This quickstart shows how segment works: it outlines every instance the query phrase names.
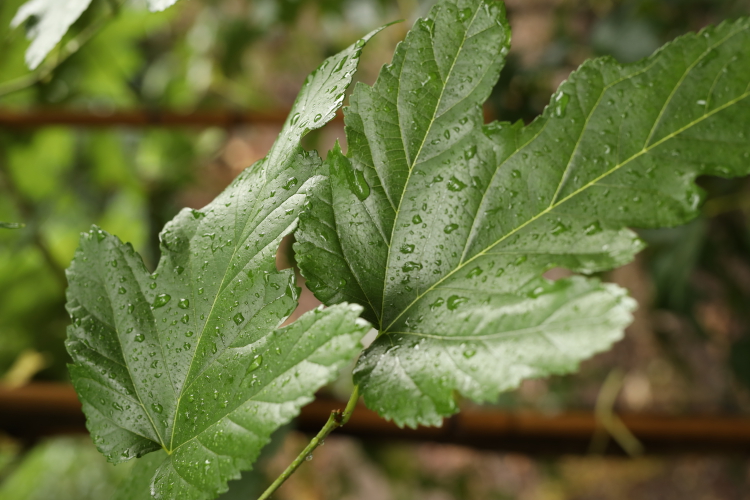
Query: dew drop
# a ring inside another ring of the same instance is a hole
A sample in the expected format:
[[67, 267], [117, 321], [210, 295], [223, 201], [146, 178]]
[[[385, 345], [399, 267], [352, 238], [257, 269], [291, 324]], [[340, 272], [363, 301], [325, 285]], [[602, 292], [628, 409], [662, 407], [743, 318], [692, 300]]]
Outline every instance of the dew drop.
[[248, 366], [246, 372], [248, 374], [258, 369], [262, 364], [263, 360], [263, 356], [258, 354]]
[[602, 232], [603, 229], [598, 221], [596, 221], [584, 227], [584, 231], [586, 235], [593, 235]]
[[290, 177], [287, 181], [282, 187], [282, 188], [286, 190], [290, 190], [290, 189], [298, 184], [298, 179], [295, 177]]
[[559, 93], [556, 98], [555, 107], [555, 115], [560, 118], [564, 117], [566, 113], [566, 109], [570, 98], [567, 94], [563, 93]]
[[469, 359], [473, 357], [476, 353], [476, 351], [472, 349], [468, 349], [463, 352], [463, 356], [467, 359]]
[[557, 223], [551, 231], [551, 234], [555, 235], [559, 235], [568, 231], [569, 231], [569, 227], [565, 226], [561, 221], [558, 221]]
[[545, 292], [544, 288], [540, 286], [541, 287], [537, 287], [528, 294], [531, 298], [535, 298], [540, 296], [541, 295]]
[[448, 189], [455, 192], [458, 192], [464, 189], [467, 185], [458, 179], [454, 176], [452, 176], [449, 180], [447, 184]]
[[245, 320], [244, 316], [240, 313], [238, 313], [232, 317], [233, 321], [238, 325], [242, 324]]
[[468, 298], [455, 295], [453, 295], [448, 298], [447, 305], [448, 310], [455, 310], [462, 304], [468, 301]]
[[180, 299], [178, 303], [178, 307], [182, 309], [188, 309], [189, 307], [189, 300], [184, 298], [182, 299]]
[[343, 170], [348, 182], [349, 187], [351, 191], [360, 201], [364, 201], [370, 195], [370, 188], [364, 176], [364, 172], [344, 165]]
[[452, 223], [453, 224], [449, 224], [444, 227], [444, 232], [447, 234], [449, 234], [455, 231], [459, 227], [458, 224]]
[[156, 413], [160, 414], [163, 412], [163, 408], [160, 404], [156, 403], [153, 403], [151, 406], [153, 411]]
[[158, 295], [157, 295], [153, 303], [153, 308], [159, 308], [164, 306], [171, 300], [171, 296], [167, 294], [160, 294]]
[[404, 254], [408, 254], [413, 253], [414, 249], [415, 249], [415, 245], [411, 244], [406, 244], [405, 242], [400, 248], [400, 252]]
[[459, 15], [458, 17], [460, 21], [465, 21], [470, 18], [471, 18], [472, 14], [471, 8], [466, 7], [460, 11], [459, 10]]
[[402, 271], [405, 272], [410, 272], [416, 270], [421, 270], [423, 266], [422, 265], [421, 263], [408, 261], [402, 267]]
[[482, 274], [483, 272], [483, 270], [479, 267], [475, 267], [468, 273], [467, 277], [469, 278], [473, 278], [478, 276]]

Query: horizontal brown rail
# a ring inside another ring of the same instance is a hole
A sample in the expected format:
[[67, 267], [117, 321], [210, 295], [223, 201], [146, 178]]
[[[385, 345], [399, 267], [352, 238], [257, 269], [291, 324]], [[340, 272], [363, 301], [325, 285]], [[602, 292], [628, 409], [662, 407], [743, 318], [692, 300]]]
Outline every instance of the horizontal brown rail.
[[[415, 429], [402, 429], [384, 420], [363, 406], [358, 406], [347, 426], [335, 432], [370, 441], [426, 441], [451, 443], [483, 449], [546, 455], [583, 454], [588, 452], [593, 435], [601, 429], [592, 413], [569, 413], [551, 416], [534, 413], [467, 408], [459, 414], [446, 420], [441, 428], [423, 427]], [[702, 416], [671, 417], [647, 415], [619, 415], [623, 422], [644, 446], [646, 453], [750, 453], [750, 417], [724, 417]], [[79, 401], [71, 386], [62, 384], [35, 383], [16, 389], [0, 388], [0, 430], [23, 439], [31, 440], [50, 435], [85, 432], [84, 419]], [[343, 403], [328, 399], [319, 399], [304, 408], [297, 420], [297, 428], [304, 432], [315, 433], [322, 427], [332, 410], [344, 407]], [[607, 453], [622, 454], [621, 450], [611, 441]]]
[[108, 113], [96, 113], [88, 111], [47, 109], [23, 111], [0, 110], [0, 128], [32, 128], [58, 125], [82, 127], [111, 127], [115, 126], [134, 127], [156, 126], [161, 127], [228, 127], [251, 124], [269, 124], [281, 126], [286, 118], [286, 112], [271, 112], [265, 113], [255, 112], [225, 111], [182, 113], [162, 110], [141, 110], [119, 111]]

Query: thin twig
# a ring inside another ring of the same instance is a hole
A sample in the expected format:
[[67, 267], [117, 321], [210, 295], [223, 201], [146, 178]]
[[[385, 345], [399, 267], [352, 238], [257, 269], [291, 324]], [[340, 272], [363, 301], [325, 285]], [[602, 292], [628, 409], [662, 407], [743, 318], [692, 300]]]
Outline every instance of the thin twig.
[[28, 222], [32, 241], [39, 251], [52, 272], [57, 282], [64, 288], [67, 286], [67, 280], [64, 268], [57, 262], [52, 253], [39, 229], [35, 206], [19, 189], [15, 183], [11, 173], [7, 168], [4, 162], [0, 159], [0, 187], [4, 186], [22, 217]]
[[334, 410], [325, 425], [288, 467], [268, 488], [257, 500], [267, 500], [300, 466], [305, 460], [310, 460], [315, 449], [322, 444], [324, 439], [334, 430], [345, 425], [353, 412], [359, 397], [359, 388], [355, 385], [352, 393], [343, 413], [339, 410]]
[[615, 368], [609, 373], [602, 386], [595, 405], [595, 412], [598, 424], [604, 429], [595, 433], [590, 446], [590, 453], [602, 454], [607, 444], [608, 436], [612, 437], [629, 456], [635, 457], [644, 453], [644, 447], [640, 442], [614, 412], [614, 406], [618, 395], [623, 385], [624, 375], [620, 369]]

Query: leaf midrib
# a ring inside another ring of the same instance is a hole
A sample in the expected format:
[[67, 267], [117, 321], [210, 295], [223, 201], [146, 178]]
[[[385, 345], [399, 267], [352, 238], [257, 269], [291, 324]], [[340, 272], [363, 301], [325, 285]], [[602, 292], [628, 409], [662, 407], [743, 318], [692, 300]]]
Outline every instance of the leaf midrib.
[[[219, 301], [219, 297], [223, 294], [225, 281], [230, 274], [232, 279], [237, 276], [242, 270], [232, 273], [229, 270], [235, 256], [246, 240], [252, 235], [248, 232], [248, 236], [240, 241], [240, 238], [235, 237], [237, 242], [229, 259], [215, 298], [207, 315], [196, 347], [195, 355], [191, 357], [191, 361], [185, 376], [188, 377], [198, 353], [198, 347], [205, 333], [207, 325], [210, 321], [216, 305]], [[170, 450], [164, 450], [170, 453], [173, 449], [174, 437], [176, 428], [176, 424], [182, 397], [203, 372], [215, 363], [219, 356], [218, 356], [210, 363], [189, 382], [186, 379], [182, 388], [177, 396], [177, 399], [170, 439]], [[248, 217], [243, 224], [239, 224], [235, 226], [235, 236], [240, 225], [243, 229], [239, 232], [241, 236], [251, 221]], [[264, 185], [263, 189], [267, 188], [267, 165], [264, 165], [263, 172]], [[258, 196], [252, 207], [251, 214], [256, 207], [259, 200], [265, 198]], [[237, 219], [237, 211], [239, 207], [239, 203], [234, 205], [235, 217], [235, 222]], [[287, 199], [299, 192], [302, 186], [306, 185], [306, 182], [291, 195]], [[256, 222], [256, 226], [265, 220], [265, 218], [258, 221], [253, 220], [252, 222]], [[248, 261], [257, 256], [261, 252], [257, 252]], [[194, 290], [191, 286], [191, 292], [194, 298]], [[193, 259], [191, 257], [190, 262], [191, 268]], [[268, 213], [273, 213], [278, 207]], [[194, 310], [195, 315], [197, 316], [197, 310]], [[269, 244], [273, 244], [273, 238]], [[265, 249], [268, 245], [260, 249]]]
[[[460, 45], [449, 69], [439, 95], [428, 127], [424, 135], [419, 148], [410, 167], [400, 197], [399, 202], [396, 206], [395, 210], [394, 219], [388, 244], [388, 249], [383, 283], [383, 287], [380, 318], [378, 318], [381, 322], [385, 316], [386, 290], [388, 283], [388, 272], [390, 267], [392, 252], [392, 245], [396, 230], [402, 204], [409, 185], [412, 173], [418, 161], [428, 137], [437, 118], [437, 114], [443, 99], [444, 93], [460, 55], [468, 38], [468, 34], [476, 19], [481, 9], [477, 8], [469, 24], [466, 28]], [[399, 129], [405, 154], [407, 146], [399, 120]], [[406, 62], [405, 58], [402, 64], [401, 73]], [[434, 57], [435, 55], [435, 47], [431, 44]], [[397, 98], [397, 105], [401, 92]]]
[[[166, 451], [169, 456], [176, 450], [190, 442], [196, 440], [200, 442], [199, 438], [210, 428], [225, 419], [228, 419], [237, 425], [249, 432], [260, 436], [256, 432], [238, 423], [230, 418], [234, 413], [242, 409], [242, 407], [251, 402], [263, 404], [280, 405], [288, 404], [293, 401], [274, 402], [276, 401], [266, 401], [257, 397], [263, 394], [264, 390], [271, 386], [285, 375], [291, 371], [299, 364], [299, 362], [294, 365], [282, 371], [273, 378], [269, 380], [267, 384], [239, 405], [224, 414], [213, 423], [181, 443], [176, 447]], [[294, 352], [294, 350], [313, 327], [316, 323], [313, 323], [310, 328], [298, 337], [284, 355], [283, 360], [287, 360]], [[313, 354], [324, 347], [334, 339], [330, 337], [327, 341], [317, 347], [313, 352]], [[326, 366], [306, 359], [303, 361], [320, 366]]]
[[[390, 333], [389, 328], [395, 324], [411, 307], [419, 301], [428, 293], [437, 288], [442, 283], [475, 260], [483, 256], [490, 250], [506, 239], [550, 212], [572, 198], [591, 187], [629, 163], [640, 157], [706, 119], [750, 96], [750, 82], [744, 93], [707, 113], [650, 145], [646, 145], [638, 152], [626, 160], [555, 203], [550, 205], [541, 212], [515, 228], [471, 258], [463, 262], [419, 295], [406, 306], [382, 332], [386, 334]], [[704, 52], [698, 60], [702, 59], [706, 54], [730, 38], [747, 29], [746, 27], [730, 34], [720, 42]], [[607, 90], [616, 84], [631, 78], [640, 73], [635, 73], [603, 88], [598, 103]], [[497, 167], [496, 172], [511, 158], [532, 141], [530, 141], [517, 150]], [[583, 126], [578, 142], [582, 141], [584, 130]], [[596, 107], [591, 112], [592, 116]], [[538, 137], [538, 133], [534, 138]]]

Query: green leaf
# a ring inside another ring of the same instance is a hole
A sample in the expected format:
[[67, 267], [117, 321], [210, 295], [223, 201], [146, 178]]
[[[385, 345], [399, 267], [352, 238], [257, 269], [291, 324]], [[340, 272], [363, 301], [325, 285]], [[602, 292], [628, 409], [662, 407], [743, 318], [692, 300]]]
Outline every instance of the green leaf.
[[158, 11], [162, 11], [175, 4], [179, 0], [147, 0], [148, 6], [150, 10], [154, 12]]
[[67, 500], [96, 500], [109, 499], [115, 487], [129, 472], [130, 466], [117, 467], [107, 463], [85, 436], [66, 436], [46, 439], [29, 450], [3, 474], [3, 480], [0, 484], [0, 498], [7, 500], [33, 500], [44, 499]]
[[227, 480], [238, 477], [240, 470], [249, 468], [273, 431], [293, 418], [319, 387], [328, 382], [360, 351], [360, 340], [370, 326], [358, 318], [362, 307], [348, 304], [309, 312], [287, 328], [278, 327], [296, 307], [298, 292], [292, 270], [277, 271], [274, 258], [282, 237], [294, 229], [307, 192], [319, 181], [320, 158], [298, 146], [302, 135], [332, 119], [356, 68], [361, 48], [374, 32], [325, 62], [308, 78], [279, 137], [268, 156], [243, 172], [223, 193], [202, 210], [184, 209], [161, 233], [162, 257], [155, 273], [150, 274], [133, 248], [96, 227], [84, 235], [69, 271], [68, 308], [74, 323], [68, 328], [68, 349], [74, 361], [69, 370], [87, 417], [88, 427], [99, 450], [115, 463], [162, 448], [165, 457], [149, 483], [155, 498], [209, 499], [226, 489]]
[[11, 21], [11, 27], [14, 28], [29, 20], [32, 24], [27, 30], [27, 35], [32, 41], [26, 53], [26, 62], [30, 69], [36, 69], [53, 48], [57, 45], [70, 27], [89, 6], [92, 0], [30, 0], [21, 6]]
[[621, 337], [635, 303], [618, 287], [578, 276], [551, 282], [542, 275], [555, 266], [586, 274], [613, 268], [630, 261], [643, 245], [627, 227], [664, 227], [683, 223], [696, 216], [702, 193], [693, 181], [699, 175], [737, 176], [750, 171], [750, 112], [748, 102], [750, 75], [750, 22], [747, 18], [679, 38], [639, 64], [622, 65], [610, 58], [588, 61], [563, 83], [542, 115], [531, 124], [483, 123], [481, 106], [495, 83], [510, 40], [502, 7], [493, 1], [451, 0], [436, 5], [427, 19], [418, 21], [372, 88], [358, 84], [346, 110], [347, 156], [334, 149], [326, 159], [331, 181], [319, 189], [297, 232], [299, 264], [313, 292], [328, 305], [346, 300], [364, 305], [364, 317], [379, 327], [380, 335], [359, 360], [354, 374], [368, 406], [401, 425], [440, 424], [441, 417], [457, 412], [456, 391], [477, 401], [490, 401], [523, 379], [573, 371], [580, 360], [602, 350]]
[[17, 229], [25, 227], [25, 224], [21, 223], [16, 223], [4, 222], [0, 221], [0, 228], [11, 229]]

